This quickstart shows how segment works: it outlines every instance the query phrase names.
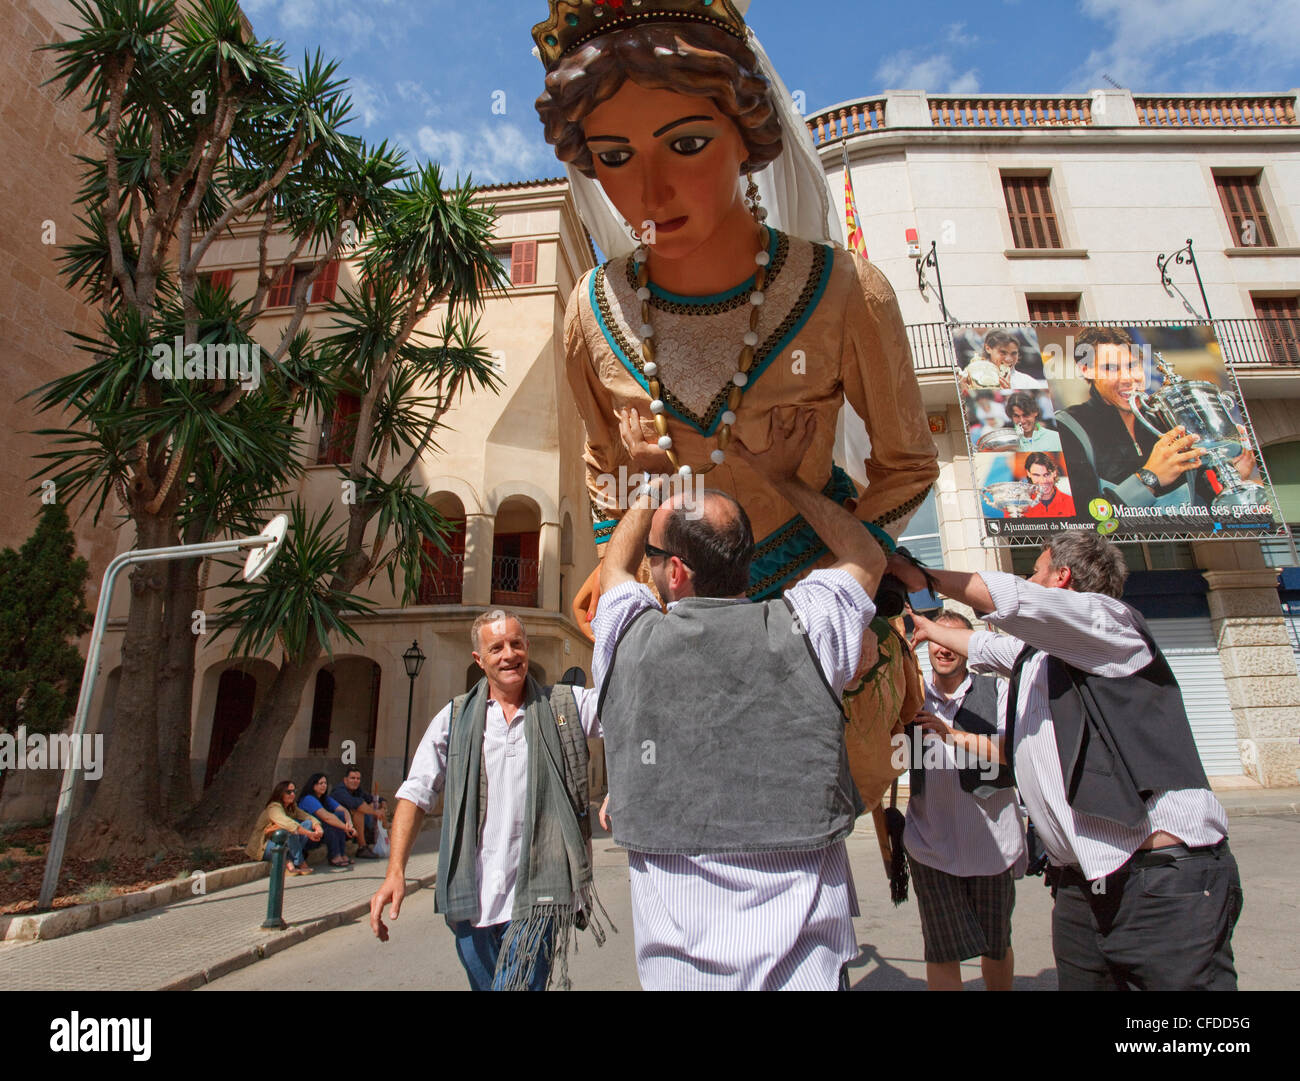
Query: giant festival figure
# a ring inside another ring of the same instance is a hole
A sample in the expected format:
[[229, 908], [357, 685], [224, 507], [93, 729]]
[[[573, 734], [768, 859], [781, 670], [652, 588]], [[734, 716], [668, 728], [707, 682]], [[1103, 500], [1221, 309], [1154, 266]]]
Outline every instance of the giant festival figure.
[[[597, 544], [606, 542], [626, 508], [619, 505], [619, 473], [683, 474], [735, 496], [749, 514], [756, 540], [749, 595], [769, 598], [833, 558], [807, 523], [728, 448], [734, 437], [756, 452], [770, 445], [773, 410], [793, 405], [816, 412], [815, 436], [798, 476], [850, 509], [888, 549], [938, 477], [937, 460], [894, 291], [878, 269], [831, 240], [839, 234], [823, 172], [807, 128], [735, 0], [550, 0], [550, 17], [532, 30], [547, 76], [537, 107], [548, 140], [568, 168], [579, 212], [608, 261], [583, 277], [569, 299], [564, 327], [568, 380], [586, 428], [585, 459]], [[866, 635], [860, 679], [846, 690], [847, 746], [855, 780], [867, 809], [875, 807], [898, 770], [890, 763], [890, 731], [916, 714], [922, 695], [914, 658], [900, 637], [879, 618], [873, 625], [879, 654]], [[871, 446], [853, 465], [868, 482], [862, 489], [833, 461], [839, 416], [847, 401]], [[597, 608], [595, 572], [574, 604], [584, 629]]]

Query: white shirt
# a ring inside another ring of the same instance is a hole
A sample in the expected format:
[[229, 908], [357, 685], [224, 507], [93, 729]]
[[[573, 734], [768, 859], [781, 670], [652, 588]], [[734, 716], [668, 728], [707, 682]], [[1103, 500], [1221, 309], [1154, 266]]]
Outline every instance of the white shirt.
[[[1078, 866], [1089, 880], [1105, 877], [1125, 863], [1153, 831], [1163, 830], [1190, 846], [1213, 845], [1227, 835], [1226, 813], [1209, 789], [1160, 790], [1147, 799], [1148, 817], [1134, 829], [1072, 810], [1067, 800], [1048, 694], [1046, 653], [1038, 653], [1024, 664], [1019, 684], [1014, 747], [1017, 787], [1053, 864]], [[1002, 572], [980, 573], [998, 609], [984, 618], [1017, 638], [977, 630], [969, 642], [970, 669], [1008, 675], [1025, 643], [1039, 647], [1076, 668], [1100, 676], [1121, 677], [1138, 672], [1153, 658], [1128, 608], [1120, 601], [1101, 594], [1038, 586]]]
[[[851, 919], [860, 914], [843, 841], [820, 850], [737, 855], [672, 856], [629, 853], [638, 974], [644, 989], [836, 989], [840, 967], [859, 953]], [[805, 630], [822, 671], [837, 697], [858, 669], [864, 632], [876, 612], [872, 601], [847, 571], [815, 570], [785, 593]], [[592, 668], [597, 689], [602, 686], [621, 632], [635, 615], [659, 604], [645, 585], [628, 581], [601, 595], [593, 627], [596, 641]], [[611, 799], [611, 814], [617, 815], [617, 792]]]
[[[928, 732], [923, 739], [924, 755], [943, 755], [939, 766], [926, 768], [924, 787], [909, 797], [904, 842], [909, 858], [952, 875], [964, 877], [997, 875], [1014, 866], [1021, 874], [1026, 851], [1024, 833], [1013, 788], [996, 789], [986, 800], [961, 790], [958, 765], [974, 765], [973, 756], [959, 764], [957, 748]], [[926, 681], [924, 708], [951, 724], [973, 682], [968, 674], [951, 698]], [[996, 722], [999, 736], [1005, 734], [1005, 686], [999, 690]], [[909, 740], [913, 729], [906, 729]]]
[[[483, 747], [487, 776], [487, 801], [481, 843], [477, 851], [476, 872], [480, 914], [475, 926], [484, 927], [510, 922], [513, 908], [527, 791], [528, 746], [524, 733], [524, 710], [519, 708], [508, 726], [500, 703], [490, 697], [488, 702]], [[419, 743], [406, 781], [397, 789], [396, 797], [411, 801], [428, 814], [445, 781], [451, 712], [451, 702], [434, 717]], [[602, 735], [596, 712], [598, 696], [595, 690], [573, 687], [582, 726], [589, 739]]]

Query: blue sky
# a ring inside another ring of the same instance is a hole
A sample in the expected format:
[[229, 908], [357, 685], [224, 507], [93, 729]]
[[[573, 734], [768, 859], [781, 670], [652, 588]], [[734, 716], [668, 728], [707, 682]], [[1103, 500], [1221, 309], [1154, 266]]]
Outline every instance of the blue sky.
[[[803, 91], [809, 112], [894, 87], [957, 93], [1067, 93], [1107, 86], [1102, 74], [1133, 91], [1283, 91], [1300, 86], [1300, 2], [1293, 0], [935, 0], [924, 3], [866, 0], [753, 0], [747, 17], [792, 92]], [[531, 54], [530, 26], [547, 16], [546, 0], [242, 0], [258, 36], [284, 41], [295, 64], [308, 49], [336, 58], [351, 87], [356, 119], [352, 130], [371, 141], [394, 140], [417, 159], [436, 159], [452, 174], [470, 171], [478, 184], [560, 175], [561, 170], [541, 135], [533, 103], [541, 88], [542, 66]]]

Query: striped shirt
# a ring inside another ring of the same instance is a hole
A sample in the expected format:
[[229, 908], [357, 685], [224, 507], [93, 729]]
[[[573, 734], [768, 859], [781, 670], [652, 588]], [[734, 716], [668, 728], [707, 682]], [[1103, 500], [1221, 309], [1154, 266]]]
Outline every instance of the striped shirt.
[[[843, 840], [816, 851], [690, 856], [628, 853], [638, 974], [646, 990], [836, 989], [842, 965], [858, 955], [852, 919], [860, 913]], [[843, 570], [815, 570], [785, 593], [836, 696], [858, 670], [864, 630], [874, 616], [874, 605], [859, 584]], [[637, 614], [659, 604], [645, 585], [628, 581], [601, 595], [593, 627], [595, 635], [593, 674], [596, 687], [602, 687], [621, 633]], [[617, 793], [612, 793], [611, 814], [617, 814]]]
[[[1025, 854], [1024, 833], [1013, 788], [997, 789], [986, 800], [961, 790], [956, 748], [932, 733], [925, 735], [923, 744], [926, 755], [942, 754], [942, 764], [926, 769], [924, 789], [909, 797], [904, 842], [909, 858], [951, 875], [964, 877], [997, 875], [1023, 861]], [[926, 682], [924, 708], [951, 724], [972, 683], [969, 674], [951, 697]], [[1000, 735], [1005, 732], [1005, 710], [999, 709], [996, 721]], [[1005, 690], [999, 690], [999, 704], [1005, 700]]]
[[[1021, 671], [1016, 718], [1014, 754], [1018, 789], [1053, 864], [1078, 867], [1090, 881], [1103, 877], [1121, 867], [1154, 831], [1165, 831], [1189, 846], [1213, 845], [1228, 834], [1225, 810], [1209, 789], [1157, 790], [1147, 799], [1148, 817], [1134, 829], [1072, 810], [1067, 799], [1048, 696], [1047, 653], [1037, 653], [1028, 660]], [[1083, 671], [1111, 678], [1132, 675], [1150, 663], [1152, 654], [1124, 603], [1101, 594], [1043, 587], [1001, 572], [980, 572], [997, 608], [984, 619], [1008, 632], [1008, 636], [977, 630], [969, 642], [970, 669], [1008, 676], [1026, 642]]]

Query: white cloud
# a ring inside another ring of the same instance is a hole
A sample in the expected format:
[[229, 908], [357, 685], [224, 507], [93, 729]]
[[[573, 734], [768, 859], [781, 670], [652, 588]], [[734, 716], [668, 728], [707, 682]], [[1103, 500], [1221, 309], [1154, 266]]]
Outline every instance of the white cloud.
[[406, 79], [396, 83], [394, 88], [398, 96], [405, 102], [415, 107], [420, 113], [420, 119], [429, 119], [442, 114], [443, 108], [418, 80]]
[[439, 163], [450, 179], [459, 174], [462, 180], [471, 172], [476, 183], [498, 183], [545, 175], [557, 175], [560, 169], [537, 133], [531, 129], [526, 133], [519, 126], [504, 120], [482, 123], [472, 130], [438, 129], [426, 125], [419, 128], [415, 136], [415, 146], [421, 154]]
[[1300, 20], [1294, 0], [1151, 0], [1139, 4], [1128, 0], [1081, 0], [1082, 13], [1104, 24], [1111, 40], [1089, 53], [1070, 78], [1073, 89], [1094, 88], [1103, 84], [1102, 71], [1124, 86], [1137, 91], [1165, 90], [1270, 89], [1269, 79], [1286, 78], [1300, 52]]
[[369, 127], [385, 116], [388, 106], [387, 98], [381, 91], [366, 79], [354, 76], [348, 79], [348, 90], [353, 106], [353, 115], [359, 119], [363, 127]]
[[[882, 88], [895, 89], [919, 89], [934, 93], [975, 93], [980, 85], [979, 73], [974, 67], [957, 74], [957, 66], [950, 55], [943, 53], [921, 56], [911, 51], [902, 51], [883, 61], [876, 69], [875, 78]], [[956, 26], [960, 34], [960, 23]]]

